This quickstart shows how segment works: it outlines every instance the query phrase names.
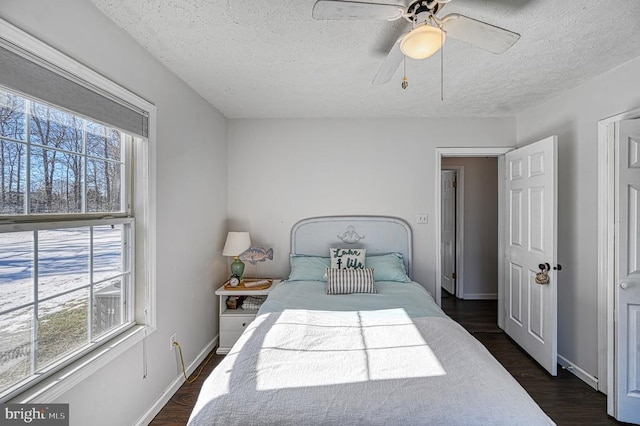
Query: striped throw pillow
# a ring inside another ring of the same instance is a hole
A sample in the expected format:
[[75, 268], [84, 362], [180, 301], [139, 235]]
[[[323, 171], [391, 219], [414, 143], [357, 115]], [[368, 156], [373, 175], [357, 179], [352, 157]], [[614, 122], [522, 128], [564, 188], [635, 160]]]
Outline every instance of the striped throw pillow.
[[374, 271], [372, 268], [352, 269], [343, 269], [327, 268], [327, 294], [339, 294], [362, 293], [377, 293], [374, 281]]

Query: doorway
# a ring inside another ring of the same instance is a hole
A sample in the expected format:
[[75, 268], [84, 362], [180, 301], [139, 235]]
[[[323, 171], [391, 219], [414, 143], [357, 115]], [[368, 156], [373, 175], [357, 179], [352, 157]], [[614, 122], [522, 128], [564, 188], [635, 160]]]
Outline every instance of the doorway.
[[[443, 158], [473, 158], [477, 157], [484, 158], [489, 157], [497, 159], [497, 178], [500, 183], [504, 177], [504, 155], [515, 148], [509, 147], [487, 147], [483, 148], [435, 148], [435, 199], [438, 205], [434, 208], [436, 228], [439, 230], [441, 225], [441, 174]], [[436, 234], [436, 257], [435, 261], [437, 273], [435, 277], [436, 281], [434, 297], [437, 303], [441, 304], [442, 296], [441, 273], [441, 252], [440, 231]], [[502, 256], [498, 256], [497, 263], [497, 292], [500, 301], [504, 294], [504, 265]], [[498, 253], [504, 252], [504, 230], [497, 226], [497, 247]], [[505, 314], [503, 304], [498, 304], [498, 327], [504, 330], [504, 322]], [[497, 185], [497, 192], [498, 205], [502, 205], [504, 197], [502, 185]], [[457, 273], [460, 278], [460, 272], [464, 272], [464, 253], [462, 253], [462, 259], [458, 258]], [[498, 223], [502, 223], [504, 214], [503, 209], [498, 209]], [[462, 280], [463, 288], [466, 284], [463, 276]], [[465, 183], [470, 180], [465, 176]], [[461, 186], [464, 190], [464, 181]], [[467, 234], [463, 228], [462, 233]]]
[[441, 166], [441, 286], [446, 293], [465, 300], [498, 300], [498, 159], [494, 157], [442, 157]]
[[[553, 376], [557, 375], [557, 268], [557, 166], [557, 136], [553, 135], [520, 148], [436, 148], [435, 201], [436, 230], [440, 229], [441, 220], [440, 201], [442, 157], [498, 157], [498, 225], [497, 229], [498, 251], [497, 261], [498, 277], [498, 326]], [[441, 273], [440, 232], [436, 232], [434, 244], [436, 257], [435, 262], [436, 273], [435, 298], [441, 304]]]

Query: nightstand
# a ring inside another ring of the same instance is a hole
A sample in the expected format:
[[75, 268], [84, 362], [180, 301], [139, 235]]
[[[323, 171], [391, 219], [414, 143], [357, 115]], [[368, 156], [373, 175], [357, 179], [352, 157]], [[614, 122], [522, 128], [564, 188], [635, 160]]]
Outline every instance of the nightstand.
[[219, 323], [220, 327], [219, 340], [219, 346], [216, 352], [218, 354], [227, 354], [238, 339], [244, 330], [255, 318], [258, 310], [246, 310], [239, 307], [236, 309], [227, 309], [226, 301], [228, 296], [253, 296], [268, 295], [273, 288], [282, 281], [278, 279], [274, 279], [272, 284], [268, 289], [258, 290], [251, 290], [250, 288], [239, 290], [226, 290], [223, 285], [214, 292], [219, 298]]

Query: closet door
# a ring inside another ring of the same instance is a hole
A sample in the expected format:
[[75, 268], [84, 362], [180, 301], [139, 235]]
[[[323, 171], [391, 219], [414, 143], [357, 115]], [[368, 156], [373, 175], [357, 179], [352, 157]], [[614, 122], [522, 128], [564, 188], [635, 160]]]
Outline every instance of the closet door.
[[456, 195], [455, 190], [456, 172], [452, 170], [441, 170], [441, 232], [441, 284], [444, 289], [451, 294], [456, 295], [455, 275], [456, 245]]
[[616, 220], [617, 226], [615, 254], [616, 263], [615, 274], [615, 320], [614, 325], [615, 341], [614, 352], [616, 366], [615, 379], [616, 395], [615, 402], [616, 418], [621, 421], [637, 423], [640, 419], [640, 324], [640, 119], [620, 121], [618, 125], [618, 143], [616, 155], [616, 193], [617, 199]]

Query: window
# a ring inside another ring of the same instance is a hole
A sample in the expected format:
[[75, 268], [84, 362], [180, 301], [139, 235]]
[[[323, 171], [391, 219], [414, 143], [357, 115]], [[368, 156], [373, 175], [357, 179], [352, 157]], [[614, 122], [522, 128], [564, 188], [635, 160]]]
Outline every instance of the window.
[[0, 395], [11, 393], [67, 364], [134, 323], [134, 221], [130, 197], [133, 187], [131, 167], [134, 137], [114, 128], [0, 87]]
[[[122, 354], [155, 330], [155, 127], [156, 107], [146, 100], [0, 19], [0, 402], [52, 402], [101, 367]], [[146, 375], [146, 351], [143, 360], [143, 370]]]

